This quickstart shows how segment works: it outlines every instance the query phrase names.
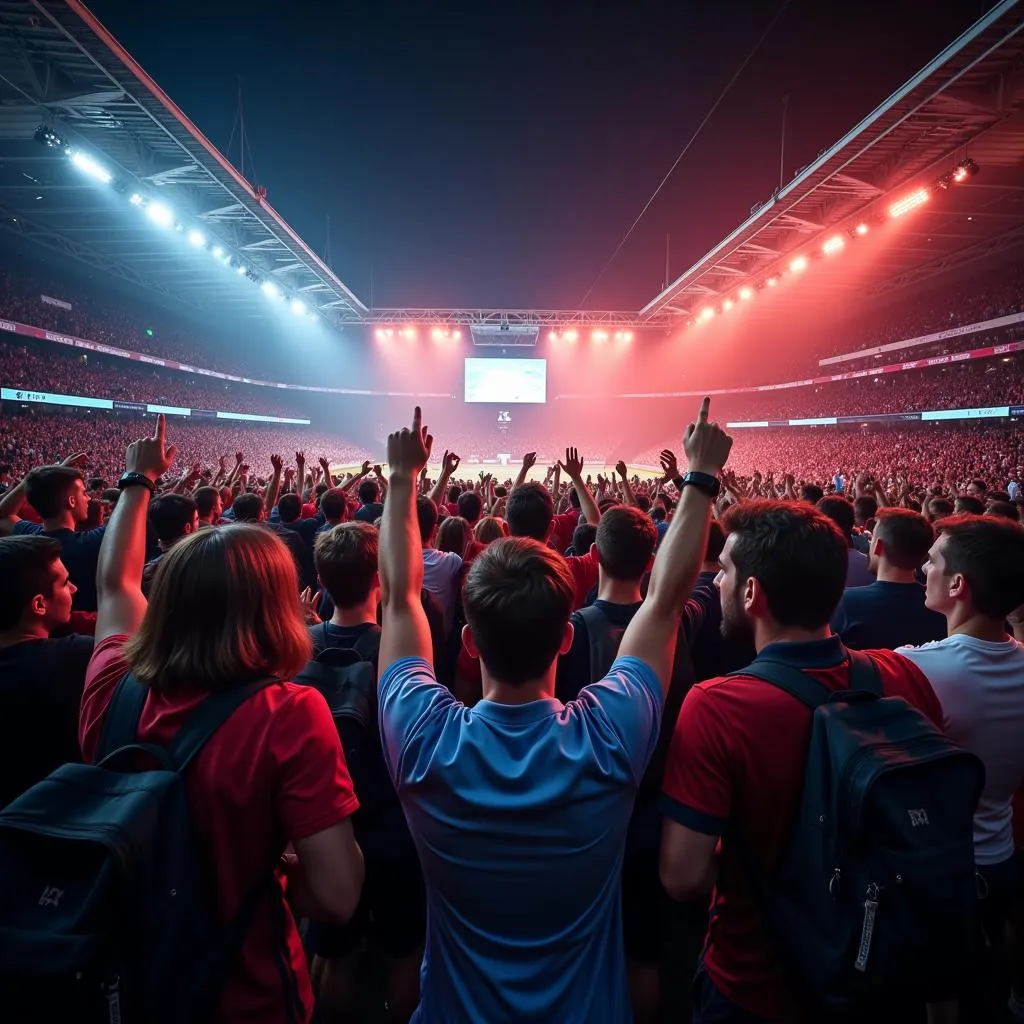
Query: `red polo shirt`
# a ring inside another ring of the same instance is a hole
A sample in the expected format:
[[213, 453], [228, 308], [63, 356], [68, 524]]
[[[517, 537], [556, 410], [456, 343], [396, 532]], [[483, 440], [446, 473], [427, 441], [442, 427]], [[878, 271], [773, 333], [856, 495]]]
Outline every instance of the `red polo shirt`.
[[[279, 860], [288, 843], [313, 835], [349, 817], [358, 807], [334, 722], [322, 695], [310, 688], [284, 682], [269, 686], [238, 708], [202, 749], [189, 769], [186, 781], [189, 803], [222, 921], [229, 922], [252, 887]], [[273, 915], [267, 902], [254, 919], [235, 972], [227, 983], [217, 1018], [222, 1022], [246, 1021], [252, 1024], [304, 1024], [312, 1018], [313, 997], [305, 958], [296, 925], [286, 904]], [[122, 653], [127, 636], [111, 636], [96, 646], [87, 670], [78, 731], [84, 759], [91, 762], [98, 744], [104, 715], [120, 679], [129, 669]], [[164, 695], [151, 691], [141, 713], [139, 739], [166, 745], [205, 694], [194, 691]]]
[[[663, 812], [684, 826], [702, 834], [722, 836], [728, 824], [734, 824], [745, 837], [757, 859], [771, 872], [784, 852], [801, 800], [806, 754], [810, 739], [812, 711], [792, 696], [757, 678], [739, 676], [715, 678], [696, 684], [687, 695], [676, 724], [663, 784]], [[798, 989], [789, 981], [778, 944], [765, 929], [738, 854], [727, 838], [720, 840], [718, 882], [712, 894], [704, 963], [709, 979], [723, 995], [746, 1012], [773, 1021], [797, 1022], [806, 1016]], [[849, 686], [844, 650], [837, 636], [815, 642], [771, 644], [759, 653], [765, 657], [788, 662], [835, 690]], [[910, 661], [891, 651], [866, 651], [878, 666], [885, 695], [903, 697], [941, 728], [943, 710], [925, 677]]]

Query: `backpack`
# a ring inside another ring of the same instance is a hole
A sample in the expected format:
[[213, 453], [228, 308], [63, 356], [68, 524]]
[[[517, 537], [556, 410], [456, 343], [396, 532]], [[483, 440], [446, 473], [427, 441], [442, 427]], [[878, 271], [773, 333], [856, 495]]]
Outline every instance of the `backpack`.
[[[675, 724], [686, 695], [694, 681], [694, 672], [683, 628], [680, 624], [671, 677], [672, 683], [666, 696], [658, 739], [640, 786], [641, 794], [659, 794]], [[615, 627], [597, 605], [591, 604], [574, 612], [572, 618], [574, 626], [582, 622], [587, 628], [589, 656], [589, 683], [597, 682], [605, 676], [615, 660], [625, 631], [623, 627]]]
[[777, 870], [769, 877], [757, 863], [741, 836], [732, 834], [769, 930], [776, 936], [795, 976], [828, 1009], [841, 1012], [860, 1010], [897, 998], [925, 1002], [951, 997], [972, 963], [977, 903], [972, 823], [985, 778], [981, 760], [954, 745], [924, 715], [900, 697], [884, 697], [877, 664], [864, 653], [849, 651], [850, 689], [833, 691], [805, 673], [781, 661], [760, 658], [735, 675], [754, 676], [790, 694], [814, 712], [799, 814]]
[[345, 755], [347, 765], [362, 811], [371, 810], [389, 795], [382, 790], [379, 763], [381, 757], [375, 712], [376, 671], [374, 665], [379, 649], [381, 636], [379, 628], [368, 629], [352, 647], [329, 646], [331, 642], [327, 622], [323, 622], [323, 650], [292, 679], [295, 683], [314, 687], [323, 695], [330, 709]]
[[147, 691], [130, 673], [121, 679], [107, 710], [95, 764], [65, 764], [0, 811], [0, 987], [4, 1019], [16, 1024], [32, 1021], [73, 1021], [77, 1024], [182, 1024], [212, 1020], [258, 906], [278, 888], [271, 871], [253, 887], [228, 926], [218, 924], [199, 857], [186, 797], [185, 773], [206, 742], [239, 706], [274, 681], [269, 679], [212, 693], [191, 713], [168, 748], [137, 741], [137, 727]]

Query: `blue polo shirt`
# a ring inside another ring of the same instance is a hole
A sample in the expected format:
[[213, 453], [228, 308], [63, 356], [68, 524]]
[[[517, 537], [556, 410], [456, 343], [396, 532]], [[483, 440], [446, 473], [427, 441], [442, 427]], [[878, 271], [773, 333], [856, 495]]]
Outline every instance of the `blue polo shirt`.
[[379, 682], [379, 719], [385, 758], [418, 850], [427, 888], [428, 931], [421, 977], [421, 1003], [412, 1020], [421, 1024], [505, 1021], [570, 1024], [614, 1024], [631, 1019], [622, 937], [620, 875], [626, 832], [637, 790], [658, 738], [663, 692], [656, 674], [637, 658], [619, 658], [604, 679], [581, 690], [578, 699], [565, 705], [552, 697], [514, 706], [483, 700], [469, 709], [437, 682], [428, 661], [404, 658], [386, 669]]

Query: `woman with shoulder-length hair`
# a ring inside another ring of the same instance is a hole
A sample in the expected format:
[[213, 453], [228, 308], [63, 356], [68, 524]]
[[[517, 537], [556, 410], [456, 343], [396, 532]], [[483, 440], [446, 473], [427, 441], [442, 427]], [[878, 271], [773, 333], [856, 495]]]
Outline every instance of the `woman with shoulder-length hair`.
[[437, 532], [435, 543], [437, 550], [444, 552], [451, 552], [463, 557], [472, 538], [472, 533], [470, 525], [467, 520], [459, 516], [448, 516], [441, 524]]
[[[327, 920], [348, 920], [358, 903], [364, 866], [349, 820], [358, 806], [334, 722], [324, 699], [316, 690], [289, 682], [311, 655], [293, 558], [274, 533], [254, 523], [199, 531], [176, 544], [162, 559], [155, 576], [148, 605], [140, 587], [145, 554], [146, 517], [154, 482], [168, 469], [176, 449], [165, 445], [165, 418], [160, 415], [155, 435], [129, 445], [120, 496], [98, 555], [96, 646], [87, 672], [78, 734], [85, 759], [94, 760], [113, 695], [128, 672], [147, 690], [137, 728], [138, 741], [167, 746], [190, 714], [212, 693], [270, 678], [274, 680], [244, 699], [204, 745], [187, 770], [185, 782], [199, 850], [222, 925], [233, 920], [247, 894], [278, 865], [287, 873], [289, 894], [305, 914]], [[279, 880], [253, 917], [240, 955], [221, 993], [218, 1021], [309, 1022], [314, 1001], [301, 941]], [[295, 852], [283, 858], [289, 843]]]

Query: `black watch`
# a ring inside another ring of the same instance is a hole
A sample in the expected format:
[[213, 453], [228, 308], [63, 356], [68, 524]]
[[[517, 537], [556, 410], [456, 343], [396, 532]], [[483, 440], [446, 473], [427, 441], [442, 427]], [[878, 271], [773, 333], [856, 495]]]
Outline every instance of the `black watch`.
[[691, 471], [682, 476], [681, 487], [693, 486], [712, 499], [718, 498], [721, 490], [720, 480], [715, 476], [700, 472]]
[[118, 480], [117, 487], [122, 491], [129, 487], [137, 485], [143, 486], [152, 494], [155, 489], [155, 484], [149, 477], [141, 473], [135, 472], [126, 472]]

